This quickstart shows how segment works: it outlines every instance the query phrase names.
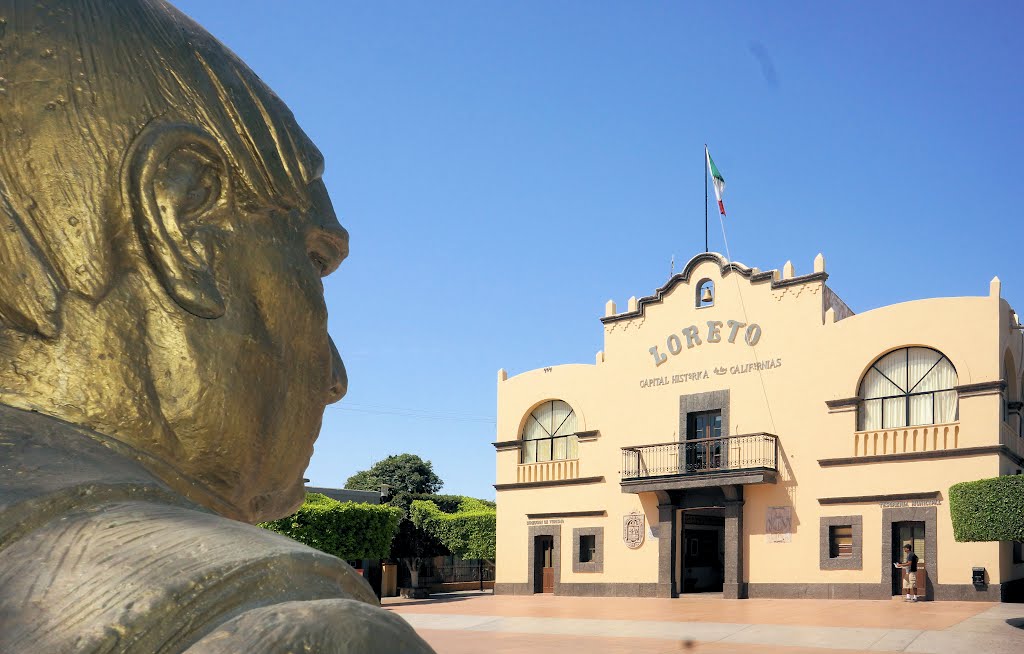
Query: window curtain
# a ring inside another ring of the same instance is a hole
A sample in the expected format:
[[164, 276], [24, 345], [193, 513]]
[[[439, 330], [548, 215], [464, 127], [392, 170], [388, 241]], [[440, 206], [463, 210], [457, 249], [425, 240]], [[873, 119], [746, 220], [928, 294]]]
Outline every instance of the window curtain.
[[546, 461], [578, 458], [577, 439], [576, 435], [577, 423], [574, 411], [565, 401], [554, 400], [540, 405], [529, 416], [523, 429], [522, 463], [546, 462]]
[[860, 409], [859, 422], [861, 430], [878, 429], [881, 424], [882, 399], [867, 399], [861, 402]]
[[552, 418], [552, 436], [560, 436], [575, 433], [577, 430], [575, 413], [568, 404], [563, 401], [553, 401]]
[[913, 347], [893, 351], [874, 363], [862, 380], [860, 390], [862, 401], [859, 414], [861, 430], [882, 429], [953, 422], [957, 419], [957, 395], [953, 389], [957, 383], [957, 375], [950, 361], [940, 353], [929, 348]]
[[546, 402], [535, 409], [527, 419], [523, 430], [522, 439], [524, 440], [522, 458], [522, 463], [534, 463], [544, 459], [538, 459], [538, 444], [546, 447], [547, 443], [538, 443], [536, 439], [543, 439], [549, 436], [551, 402]]
[[[929, 393], [925, 395], [911, 397], [911, 407], [912, 425], [937, 424], [953, 422], [957, 419], [957, 395], [954, 389], [958, 382], [956, 372], [949, 360], [943, 357], [934, 363], [912, 389], [912, 393]], [[913, 348], [913, 350], [921, 350], [924, 348]]]

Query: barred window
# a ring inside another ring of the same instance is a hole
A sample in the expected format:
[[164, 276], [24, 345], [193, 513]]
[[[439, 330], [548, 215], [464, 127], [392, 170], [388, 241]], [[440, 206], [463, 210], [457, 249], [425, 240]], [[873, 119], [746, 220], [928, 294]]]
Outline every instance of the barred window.
[[551, 400], [540, 405], [529, 415], [523, 429], [522, 463], [531, 463], [578, 458], [577, 423], [575, 413], [568, 403], [561, 400]]
[[874, 362], [861, 381], [859, 394], [862, 399], [858, 418], [859, 430], [883, 429], [954, 422], [958, 417], [957, 393], [954, 389], [957, 384], [957, 372], [947, 357], [934, 349], [921, 347], [910, 347], [892, 351]]

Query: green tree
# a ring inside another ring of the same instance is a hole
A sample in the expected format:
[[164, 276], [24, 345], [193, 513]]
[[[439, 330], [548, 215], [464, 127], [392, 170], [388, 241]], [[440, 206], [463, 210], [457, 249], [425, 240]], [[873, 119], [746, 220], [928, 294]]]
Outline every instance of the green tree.
[[441, 511], [437, 503], [427, 500], [414, 500], [409, 511], [410, 518], [414, 525], [439, 541], [453, 554], [464, 559], [479, 559], [494, 560], [496, 551], [496, 509], [489, 503], [473, 498], [465, 497], [454, 512]]
[[343, 503], [318, 493], [307, 493], [305, 502], [295, 514], [272, 522], [260, 523], [260, 527], [279, 533], [319, 550], [346, 560], [365, 559], [382, 559], [387, 556], [399, 527], [402, 511], [396, 507], [348, 502]]
[[374, 464], [370, 469], [358, 472], [350, 477], [345, 484], [346, 489], [379, 491], [381, 484], [389, 484], [392, 493], [410, 493], [414, 494], [433, 493], [443, 487], [443, 481], [433, 472], [431, 461], [424, 461], [417, 455], [406, 453], [389, 456]]
[[[417, 587], [420, 569], [430, 558], [456, 553], [451, 550], [433, 533], [429, 533], [415, 524], [410, 518], [412, 504], [418, 501], [425, 501], [436, 507], [445, 513], [456, 513], [463, 509], [479, 506], [494, 512], [495, 502], [457, 495], [418, 494], [400, 492], [393, 495], [389, 501], [389, 505], [400, 509], [405, 517], [400, 524], [399, 532], [393, 541], [390, 558], [403, 564], [409, 570], [413, 588]], [[491, 532], [493, 540], [494, 529], [492, 524]], [[486, 558], [494, 559], [492, 555]]]
[[411, 520], [403, 519], [400, 524], [398, 532], [392, 543], [390, 558], [400, 562], [405, 565], [410, 574], [411, 587], [419, 588], [419, 574], [426, 562], [436, 556], [449, 555], [449, 551], [440, 540], [423, 530], [415, 526]]

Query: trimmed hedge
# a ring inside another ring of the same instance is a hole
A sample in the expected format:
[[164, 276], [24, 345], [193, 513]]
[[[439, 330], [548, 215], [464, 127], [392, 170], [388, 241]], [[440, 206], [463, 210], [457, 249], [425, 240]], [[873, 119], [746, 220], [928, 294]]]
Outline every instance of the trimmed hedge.
[[402, 515], [401, 510], [390, 506], [348, 502], [343, 503], [318, 493], [307, 493], [305, 502], [294, 515], [271, 522], [258, 524], [259, 526], [284, 535], [309, 546], [345, 560], [372, 559], [387, 558]]
[[470, 498], [461, 495], [441, 494], [415, 494], [400, 492], [394, 495], [388, 502], [389, 505], [398, 507], [408, 514], [413, 501], [421, 500], [434, 502], [443, 513], [458, 513], [463, 502], [470, 499], [484, 506], [493, 508], [497, 505], [492, 501]]
[[959, 542], [984, 541], [1024, 541], [1024, 474], [959, 483], [950, 487], [948, 495], [955, 540]]
[[410, 518], [415, 526], [440, 540], [453, 554], [464, 559], [494, 559], [496, 551], [496, 510], [490, 502], [464, 497], [458, 504], [455, 512], [444, 512], [435, 502], [427, 500], [413, 500], [410, 509]]

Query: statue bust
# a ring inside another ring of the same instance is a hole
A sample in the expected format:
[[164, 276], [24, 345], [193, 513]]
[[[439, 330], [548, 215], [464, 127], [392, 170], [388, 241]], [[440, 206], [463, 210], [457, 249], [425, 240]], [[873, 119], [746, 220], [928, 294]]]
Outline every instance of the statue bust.
[[369, 586], [346, 563], [249, 524], [290, 514], [303, 502], [303, 479], [325, 406], [345, 395], [346, 371], [327, 333], [322, 281], [348, 254], [348, 235], [338, 222], [321, 179], [323, 160], [285, 105], [237, 57], [191, 20], [160, 0], [5, 0], [0, 6], [0, 417], [0, 652], [273, 652], [298, 650], [328, 652], [431, 651], [403, 620], [382, 610]]

